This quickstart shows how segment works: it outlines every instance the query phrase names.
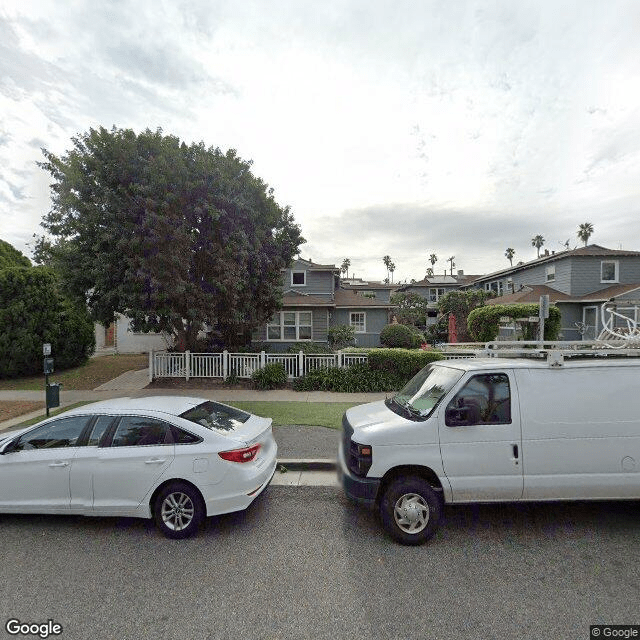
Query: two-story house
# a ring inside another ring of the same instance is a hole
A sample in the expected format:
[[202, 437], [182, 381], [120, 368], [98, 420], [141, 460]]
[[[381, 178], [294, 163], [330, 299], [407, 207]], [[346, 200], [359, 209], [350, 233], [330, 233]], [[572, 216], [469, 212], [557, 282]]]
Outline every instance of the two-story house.
[[283, 294], [282, 309], [274, 314], [270, 321], [253, 333], [253, 342], [268, 345], [271, 351], [286, 351], [290, 347], [305, 343], [328, 344], [328, 331], [331, 326], [348, 325], [355, 327], [356, 346], [380, 346], [380, 331], [389, 321], [390, 303], [367, 292], [341, 287], [338, 268], [334, 265], [323, 265], [299, 258], [288, 268], [283, 270]]
[[488, 304], [538, 303], [541, 295], [549, 295], [551, 304], [556, 304], [562, 315], [561, 339], [569, 340], [590, 339], [597, 337], [603, 327], [599, 309], [604, 302], [613, 301], [628, 313], [636, 314], [632, 303], [640, 298], [640, 252], [608, 249], [595, 244], [577, 249], [559, 252], [546, 252], [537, 259], [489, 274], [475, 279], [471, 286], [496, 292], [499, 297], [489, 300]]

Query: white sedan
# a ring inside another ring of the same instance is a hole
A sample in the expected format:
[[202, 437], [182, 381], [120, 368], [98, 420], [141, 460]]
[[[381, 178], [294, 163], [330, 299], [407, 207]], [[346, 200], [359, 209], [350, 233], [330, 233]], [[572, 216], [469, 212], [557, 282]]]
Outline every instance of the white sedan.
[[198, 398], [166, 396], [138, 398], [121, 398], [85, 405], [22, 430], [0, 434], [0, 513], [73, 514], [95, 516], [119, 516], [154, 518], [160, 530], [169, 538], [185, 538], [194, 534], [205, 517], [246, 509], [271, 481], [276, 467], [277, 446], [272, 434], [271, 421], [223, 404]]

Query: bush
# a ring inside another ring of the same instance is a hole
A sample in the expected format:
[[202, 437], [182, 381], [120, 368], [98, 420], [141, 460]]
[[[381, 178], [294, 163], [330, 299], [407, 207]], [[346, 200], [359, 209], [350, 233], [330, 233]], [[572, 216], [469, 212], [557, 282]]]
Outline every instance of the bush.
[[339, 350], [349, 346], [355, 344], [355, 327], [348, 325], [337, 325], [328, 329], [328, 338], [329, 344], [332, 349]]
[[[468, 323], [469, 332], [476, 341], [483, 342], [494, 341], [497, 337], [499, 332], [500, 318], [504, 316], [515, 318], [538, 316], [539, 310], [539, 304], [498, 305], [491, 305], [475, 309], [469, 314]], [[544, 340], [557, 340], [561, 326], [561, 314], [557, 307], [549, 306], [549, 318], [545, 320]], [[525, 339], [535, 340], [534, 331], [534, 326], [525, 327]]]
[[385, 325], [380, 334], [380, 341], [384, 346], [392, 348], [404, 348], [406, 349], [419, 348], [425, 337], [416, 329], [407, 325], [397, 324]]
[[296, 379], [293, 384], [294, 389], [298, 391], [316, 391], [314, 390], [351, 393], [358, 392], [384, 392], [398, 390], [403, 386], [406, 380], [387, 371], [370, 369], [367, 364], [358, 364], [347, 368], [319, 368], [307, 373], [304, 377]]
[[384, 371], [398, 376], [406, 382], [425, 366], [434, 361], [444, 359], [440, 353], [433, 351], [412, 350], [400, 349], [377, 349], [369, 352], [368, 357], [368, 365], [370, 369]]
[[0, 270], [0, 379], [42, 373], [42, 343], [51, 343], [56, 370], [82, 364], [95, 349], [95, 337], [92, 323], [85, 309], [75, 306], [59, 294], [55, 274], [42, 267], [13, 267]]
[[266, 390], [282, 388], [287, 384], [287, 374], [283, 365], [279, 363], [271, 363], [266, 365], [261, 369], [256, 370], [251, 376], [252, 384], [252, 388], [260, 390]]

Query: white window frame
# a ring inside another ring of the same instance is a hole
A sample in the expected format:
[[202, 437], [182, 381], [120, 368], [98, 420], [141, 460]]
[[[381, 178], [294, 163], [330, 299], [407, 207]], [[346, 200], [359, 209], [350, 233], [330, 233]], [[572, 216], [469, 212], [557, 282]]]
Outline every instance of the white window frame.
[[545, 282], [551, 282], [555, 281], [555, 265], [550, 265], [545, 268]]
[[[291, 273], [291, 286], [293, 287], [297, 287], [306, 286], [306, 270], [292, 270]], [[294, 274], [301, 274], [299, 273], [303, 274], [303, 282], [302, 284], [298, 283], [294, 283]]]
[[[349, 311], [349, 325], [355, 327], [355, 333], [366, 333], [366, 311]], [[354, 323], [353, 318], [354, 315], [362, 316], [362, 322]], [[361, 330], [357, 327], [363, 326]]]
[[[284, 310], [276, 313], [270, 322], [266, 325], [266, 342], [311, 342], [313, 339], [313, 310], [298, 311], [290, 310]], [[285, 327], [295, 327], [295, 337], [285, 337]], [[300, 330], [303, 328], [309, 328], [310, 337], [306, 338], [300, 338]], [[274, 329], [277, 327], [279, 330], [279, 338], [274, 338], [270, 337], [270, 328]], [[285, 316], [294, 314], [294, 325], [289, 322], [285, 324]], [[306, 314], [309, 316], [309, 322], [301, 322], [301, 317]], [[273, 321], [278, 319], [278, 323]]]
[[[619, 261], [615, 260], [602, 260], [601, 263], [601, 283], [619, 283]], [[604, 279], [603, 269], [605, 264], [614, 264], [614, 280], [608, 279]]]
[[[446, 289], [442, 287], [431, 287], [428, 291], [428, 301], [433, 303], [434, 302], [438, 302], [440, 298], [446, 294]], [[432, 296], [432, 292], [435, 292], [435, 300]]]

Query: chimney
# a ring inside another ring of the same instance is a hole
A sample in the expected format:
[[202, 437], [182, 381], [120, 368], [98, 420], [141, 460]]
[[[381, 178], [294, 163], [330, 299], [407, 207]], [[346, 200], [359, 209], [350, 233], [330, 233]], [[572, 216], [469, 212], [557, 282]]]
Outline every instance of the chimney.
[[549, 251], [550, 250], [546, 249], [544, 254], [545, 256], [549, 256]]
[[457, 276], [460, 277], [464, 276], [464, 271], [462, 270], [458, 270], [457, 272]]

